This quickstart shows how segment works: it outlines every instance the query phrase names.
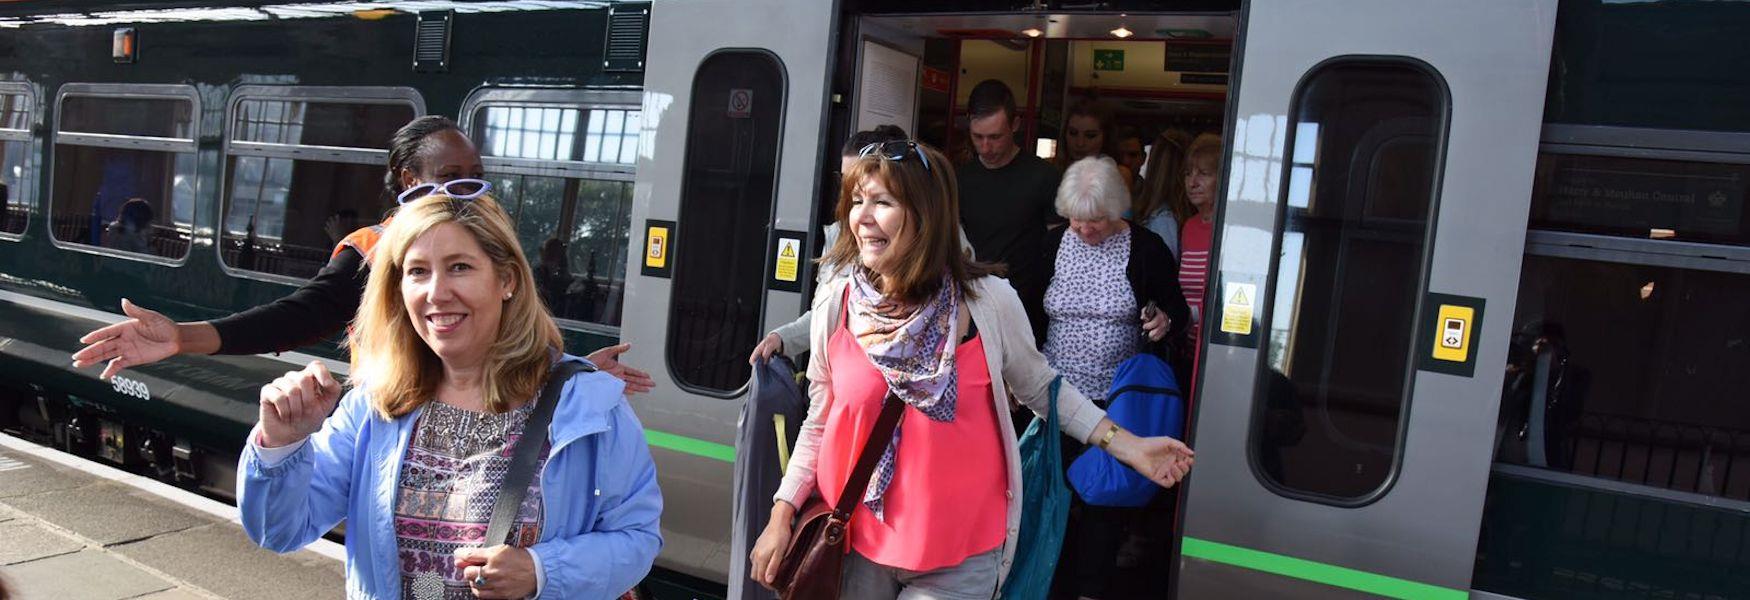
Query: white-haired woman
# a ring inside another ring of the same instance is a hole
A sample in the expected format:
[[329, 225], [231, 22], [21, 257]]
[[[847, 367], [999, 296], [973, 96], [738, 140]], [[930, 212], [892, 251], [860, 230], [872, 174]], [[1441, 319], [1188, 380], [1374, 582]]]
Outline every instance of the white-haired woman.
[[[1048, 284], [1043, 303], [1048, 322], [1042, 349], [1048, 361], [1070, 383], [1103, 408], [1119, 364], [1142, 352], [1152, 352], [1170, 361], [1169, 345], [1182, 342], [1190, 311], [1179, 287], [1176, 261], [1163, 240], [1153, 232], [1120, 217], [1130, 206], [1129, 187], [1114, 160], [1098, 155], [1076, 161], [1065, 172], [1056, 197], [1056, 211], [1070, 222], [1067, 228], [1052, 228], [1045, 243]], [[1116, 555], [1124, 524], [1134, 519], [1133, 510], [1080, 506], [1065, 543], [1065, 558], [1057, 586], [1085, 598], [1101, 598], [1115, 581]], [[1079, 453], [1081, 444], [1065, 443]]]

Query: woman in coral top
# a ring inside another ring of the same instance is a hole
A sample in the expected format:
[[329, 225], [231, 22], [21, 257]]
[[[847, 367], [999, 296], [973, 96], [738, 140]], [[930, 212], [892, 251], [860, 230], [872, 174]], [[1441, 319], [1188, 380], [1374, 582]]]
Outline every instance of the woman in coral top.
[[[1007, 409], [1010, 392], [1037, 414], [1047, 409], [1049, 384], [1056, 376], [1037, 349], [1017, 292], [961, 251], [956, 217], [959, 211], [954, 174], [938, 151], [907, 139], [868, 146], [846, 174], [835, 216], [848, 230], [822, 258], [830, 265], [850, 266], [851, 275], [824, 286], [815, 297], [810, 333], [815, 354], [809, 365], [811, 407], [766, 527], [751, 555], [752, 578], [770, 586], [788, 544], [797, 507], [817, 492], [830, 505], [843, 493], [857, 493], [862, 499], [850, 522], [851, 550], [842, 582], [842, 598], [991, 598], [1011, 565], [1022, 509], [1020, 456]], [[1063, 386], [1057, 407], [1065, 434], [1103, 447], [1162, 486], [1175, 484], [1192, 465], [1191, 450], [1172, 438], [1138, 438], [1106, 419], [1104, 412], [1070, 386]], [[842, 489], [890, 389], [907, 406], [892, 438], [872, 441], [886, 447], [866, 490]]]

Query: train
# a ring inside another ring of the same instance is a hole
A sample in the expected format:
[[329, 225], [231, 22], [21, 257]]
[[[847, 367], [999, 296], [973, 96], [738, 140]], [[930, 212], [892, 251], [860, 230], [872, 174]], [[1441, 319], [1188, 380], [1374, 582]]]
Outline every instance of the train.
[[[339, 234], [383, 215], [382, 171], [390, 132], [419, 114], [450, 115], [472, 136], [531, 261], [559, 262], [568, 276], [542, 292], [574, 354], [629, 342], [624, 361], [652, 373], [657, 389], [632, 400], [655, 456], [665, 497], [664, 548], [645, 591], [656, 597], [722, 597], [730, 580], [730, 504], [737, 418], [748, 392], [747, 354], [763, 334], [805, 311], [837, 181], [837, 145], [854, 131], [893, 122], [954, 156], [965, 153], [966, 95], [979, 80], [1005, 80], [1020, 98], [1022, 148], [1049, 157], [1073, 99], [1099, 95], [1139, 129], [1208, 131], [1223, 135], [1222, 187], [1187, 435], [1198, 464], [1180, 488], [1171, 561], [1152, 570], [1174, 598], [1750, 598], [1750, 223], [1750, 111], [1744, 103], [1750, 6], [1733, 2], [1570, 0], [1378, 0], [618, 1], [30, 0], [0, 4], [0, 429], [223, 498], [262, 383], [315, 359], [345, 372], [337, 339], [273, 356], [179, 356], [104, 379], [69, 366], [80, 335], [121, 318], [122, 298], [180, 320], [207, 320], [275, 300], [319, 270]], [[111, 231], [123, 211], [146, 211], [145, 231]]]

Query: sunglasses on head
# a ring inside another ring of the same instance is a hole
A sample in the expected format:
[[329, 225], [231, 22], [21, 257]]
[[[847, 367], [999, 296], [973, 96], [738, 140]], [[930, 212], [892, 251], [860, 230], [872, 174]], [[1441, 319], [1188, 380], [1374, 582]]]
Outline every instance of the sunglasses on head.
[[863, 147], [859, 153], [859, 158], [875, 155], [894, 161], [902, 161], [909, 155], [915, 155], [926, 171], [932, 170], [926, 155], [920, 150], [918, 142], [911, 140], [892, 140], [885, 142], [876, 142]]
[[491, 184], [485, 180], [466, 178], [437, 183], [422, 183], [408, 188], [397, 196], [397, 205], [430, 195], [441, 194], [454, 198], [464, 200], [471, 200], [479, 197], [491, 190]]

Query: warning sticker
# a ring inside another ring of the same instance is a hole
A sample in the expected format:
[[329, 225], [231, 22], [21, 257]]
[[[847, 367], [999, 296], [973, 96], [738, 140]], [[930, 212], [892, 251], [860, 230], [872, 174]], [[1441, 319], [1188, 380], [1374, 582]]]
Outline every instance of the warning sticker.
[[736, 88], [730, 90], [727, 106], [727, 117], [732, 118], [750, 118], [753, 104], [753, 89]]
[[648, 229], [645, 262], [646, 267], [657, 269], [665, 269], [668, 255], [668, 242], [669, 228], [652, 226]]
[[797, 282], [800, 259], [800, 250], [801, 240], [792, 238], [778, 238], [778, 251], [775, 263], [774, 278], [780, 281], [791, 282]]
[[1222, 332], [1239, 335], [1250, 335], [1252, 331], [1256, 293], [1256, 285], [1251, 283], [1226, 283], [1223, 295], [1223, 306], [1220, 329]]

